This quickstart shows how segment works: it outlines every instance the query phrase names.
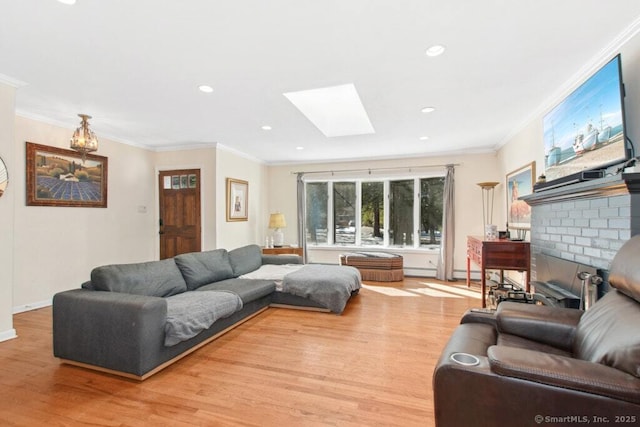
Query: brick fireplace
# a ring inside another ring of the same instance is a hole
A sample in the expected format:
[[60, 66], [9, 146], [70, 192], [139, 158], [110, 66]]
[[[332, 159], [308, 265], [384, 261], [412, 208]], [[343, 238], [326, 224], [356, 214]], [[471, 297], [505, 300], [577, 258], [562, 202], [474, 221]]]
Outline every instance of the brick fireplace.
[[531, 235], [531, 278], [536, 281], [536, 255], [541, 253], [581, 264], [589, 265], [603, 271], [605, 277], [611, 261], [621, 245], [633, 235], [640, 233], [640, 173], [629, 173], [593, 180], [538, 192], [522, 197], [532, 208]]

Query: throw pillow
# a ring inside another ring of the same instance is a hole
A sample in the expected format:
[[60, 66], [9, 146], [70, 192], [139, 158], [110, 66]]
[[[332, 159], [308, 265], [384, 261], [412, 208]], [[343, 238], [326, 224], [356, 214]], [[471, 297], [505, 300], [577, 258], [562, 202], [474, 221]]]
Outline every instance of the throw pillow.
[[186, 291], [187, 287], [183, 278], [173, 259], [130, 264], [108, 265], [94, 268], [91, 274], [91, 285], [93, 289], [100, 291], [120, 292], [125, 293], [161, 297], [165, 297]]
[[179, 255], [174, 258], [176, 264], [180, 270], [186, 282], [187, 290], [194, 290], [201, 286], [214, 282], [234, 277], [234, 273], [229, 260], [229, 253], [224, 249], [218, 249], [209, 251], [188, 253]]

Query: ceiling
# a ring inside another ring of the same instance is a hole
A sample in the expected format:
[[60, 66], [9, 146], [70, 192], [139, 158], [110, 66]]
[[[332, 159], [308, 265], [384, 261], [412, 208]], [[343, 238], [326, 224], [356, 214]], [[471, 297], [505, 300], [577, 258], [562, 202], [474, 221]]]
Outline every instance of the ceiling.
[[[92, 115], [91, 125], [98, 137], [158, 150], [219, 144], [271, 164], [445, 155], [494, 151], [582, 73], [612, 49], [626, 30], [637, 31], [640, 14], [640, 1], [634, 0], [411, 0], [395, 1], [373, 0], [241, 0], [235, 1], [79, 0], [72, 7], [53, 0], [0, 0], [0, 81], [18, 83], [16, 110], [19, 115], [73, 128], [79, 125], [78, 112]], [[326, 137], [285, 97], [285, 93], [353, 83], [375, 132], [361, 135]], [[435, 58], [424, 55], [427, 48], [436, 44], [447, 46], [444, 54]], [[197, 90], [200, 85], [210, 85], [214, 91], [208, 94]], [[421, 113], [422, 107], [435, 106], [435, 112]]]

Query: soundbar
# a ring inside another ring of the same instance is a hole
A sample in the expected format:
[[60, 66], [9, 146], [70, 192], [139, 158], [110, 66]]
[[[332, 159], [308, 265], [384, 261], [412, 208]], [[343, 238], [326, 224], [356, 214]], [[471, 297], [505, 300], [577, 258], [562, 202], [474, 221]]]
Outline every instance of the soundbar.
[[588, 180], [603, 178], [605, 175], [605, 170], [590, 170], [586, 171], [583, 171], [576, 173], [557, 179], [547, 182], [539, 183], [535, 183], [533, 187], [533, 191], [535, 192], [547, 190], [580, 182]]

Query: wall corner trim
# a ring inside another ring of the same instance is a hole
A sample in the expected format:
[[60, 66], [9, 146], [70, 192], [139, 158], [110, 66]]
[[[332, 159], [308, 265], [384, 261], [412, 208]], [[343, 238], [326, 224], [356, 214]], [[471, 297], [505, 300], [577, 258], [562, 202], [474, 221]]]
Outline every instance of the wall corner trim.
[[6, 341], [12, 339], [17, 338], [17, 334], [15, 329], [8, 329], [10, 330], [0, 332], [0, 342]]

